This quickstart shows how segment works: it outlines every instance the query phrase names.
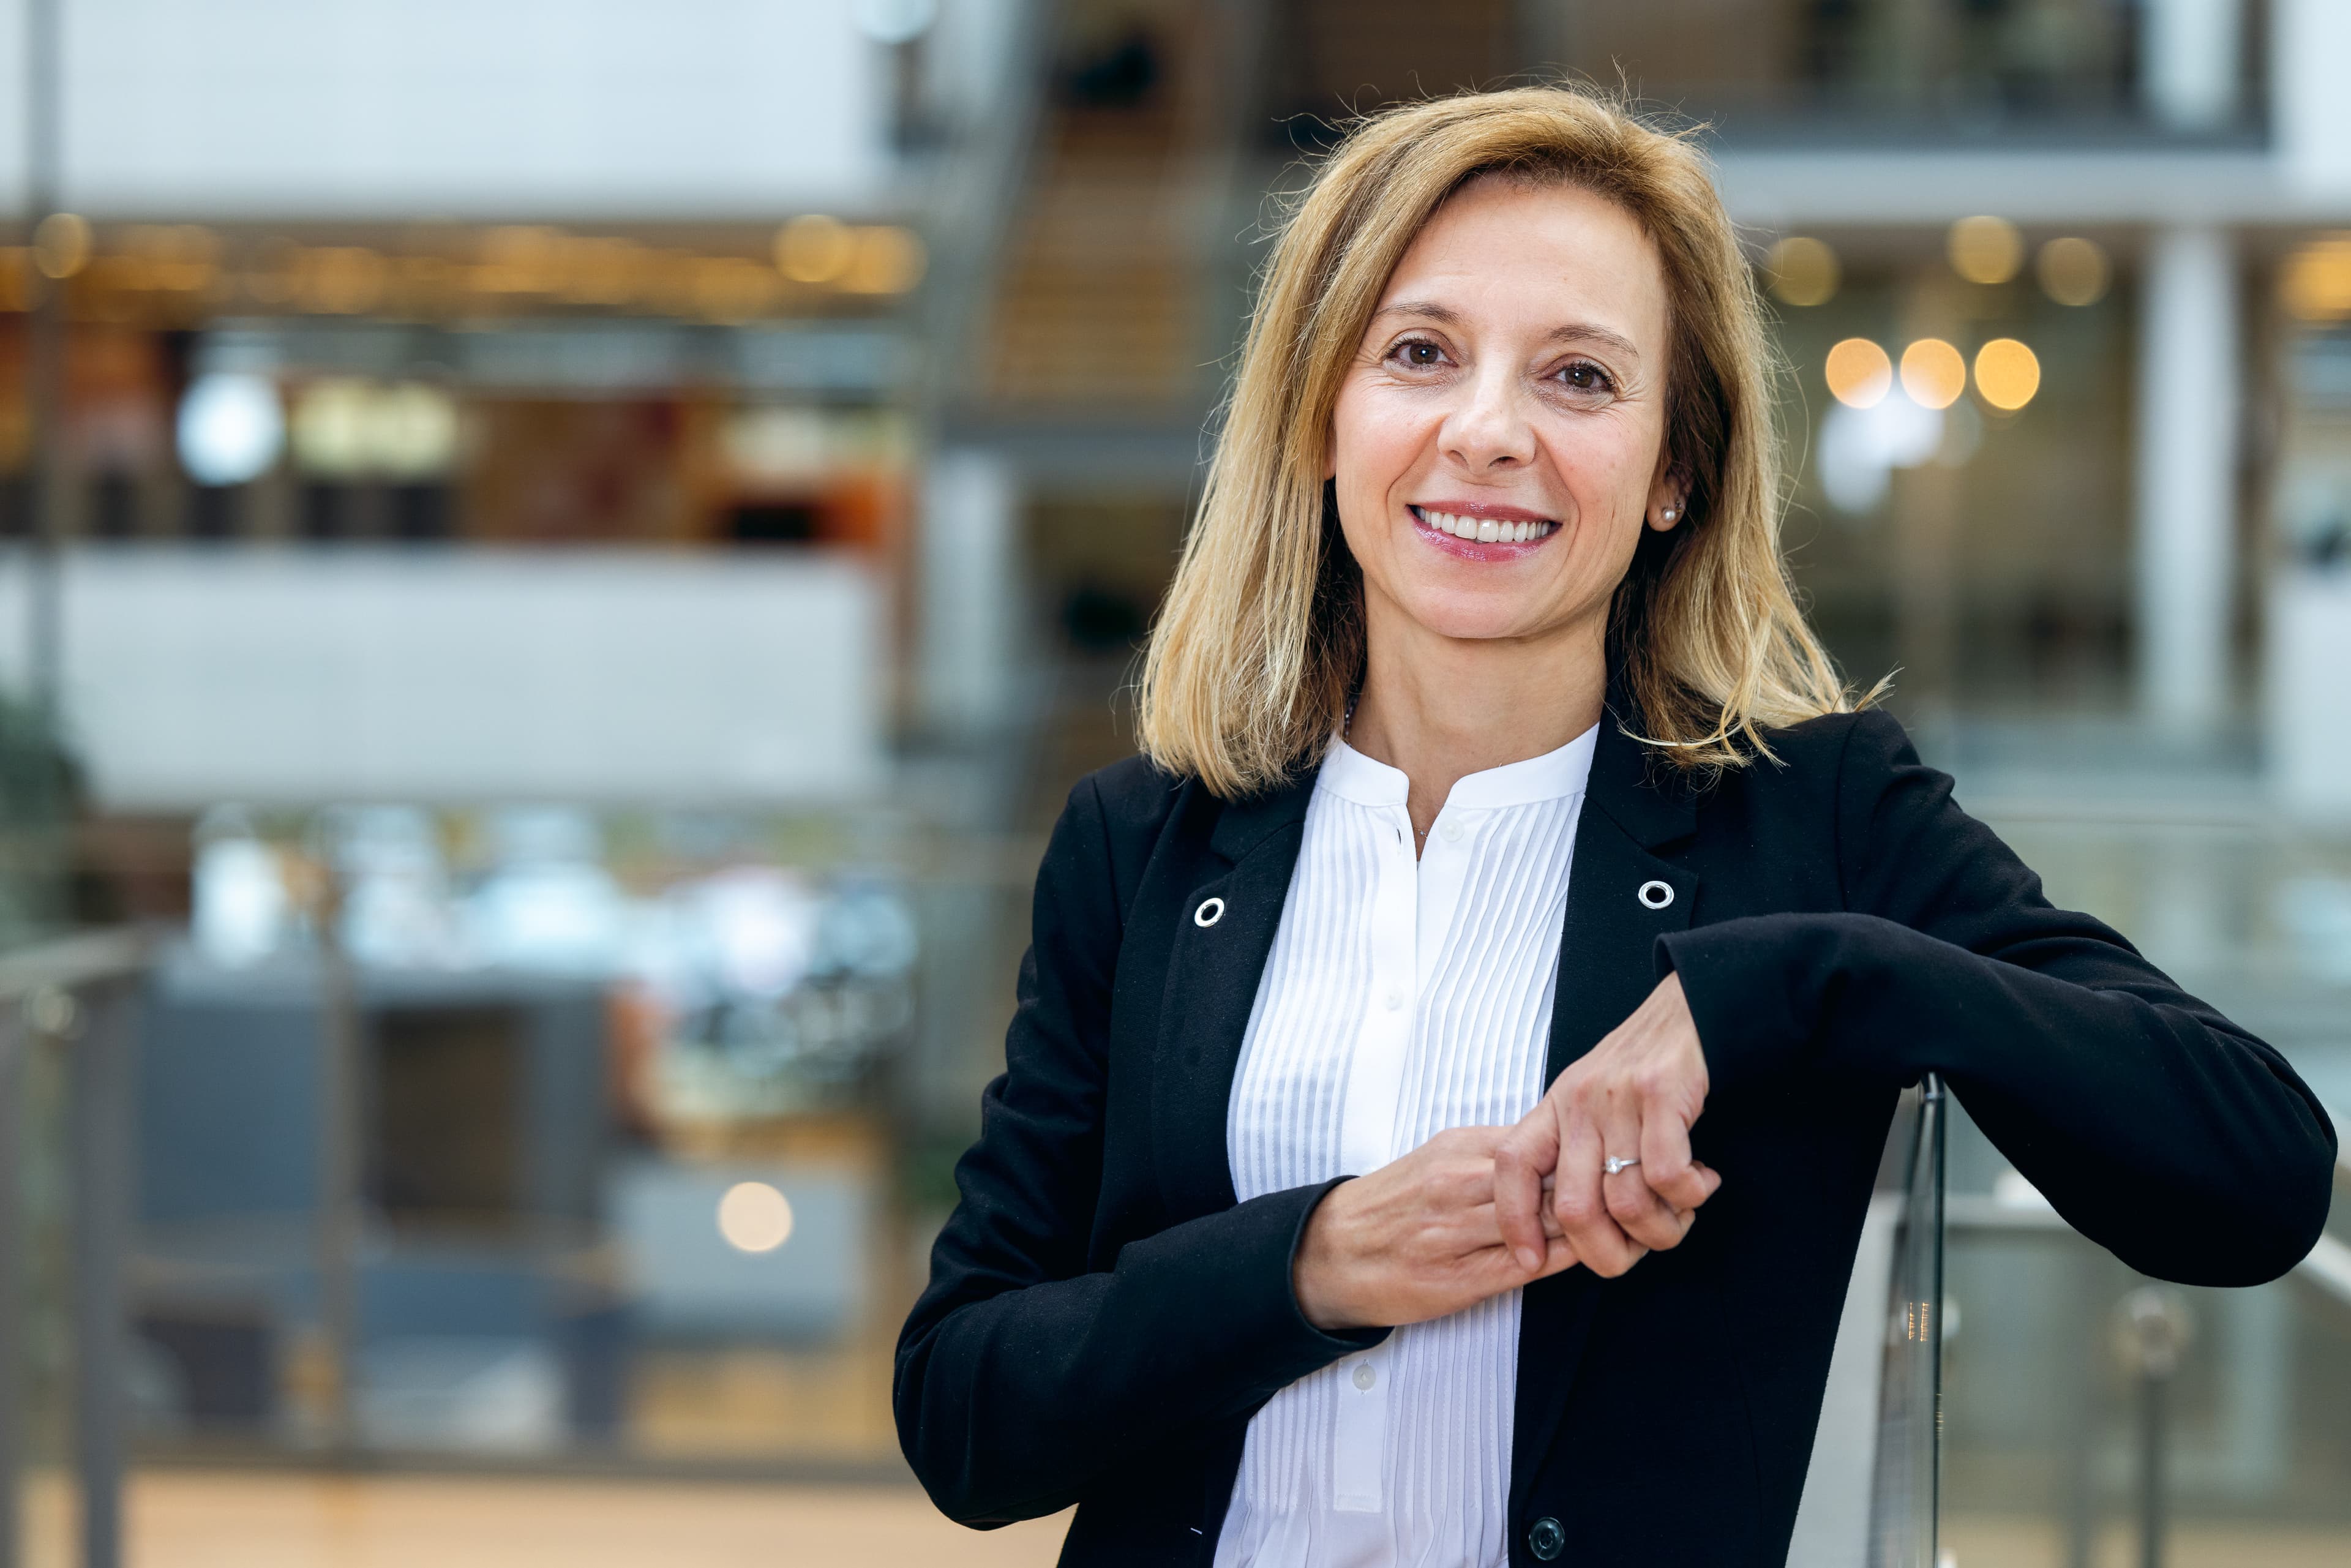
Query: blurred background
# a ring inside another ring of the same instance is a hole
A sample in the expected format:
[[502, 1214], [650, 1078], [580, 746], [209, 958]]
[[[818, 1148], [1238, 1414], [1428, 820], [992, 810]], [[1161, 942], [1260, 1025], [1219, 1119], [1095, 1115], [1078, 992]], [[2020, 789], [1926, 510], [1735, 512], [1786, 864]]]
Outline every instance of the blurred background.
[[[2351, 9], [2330, 0], [0, 0], [0, 1562], [177, 1564], [1050, 1562], [1061, 1521], [979, 1537], [938, 1521], [908, 1480], [889, 1420], [890, 1353], [1000, 1049], [1041, 839], [1074, 779], [1131, 749], [1122, 692], [1177, 548], [1270, 221], [1353, 110], [1545, 69], [1604, 85], [1703, 131], [1774, 310], [1795, 476], [1787, 538], [1814, 619], [1856, 683], [1900, 669], [1890, 706], [2049, 883], [2290, 1055], [2341, 1116], [2351, 1109]], [[1950, 1138], [1941, 1511], [1945, 1562], [2035, 1568], [2142, 1562], [2151, 1504], [2167, 1563], [2295, 1565], [2351, 1562], [2351, 1203], [2304, 1269], [2260, 1291], [2158, 1294], [2073, 1234], [1960, 1116]]]

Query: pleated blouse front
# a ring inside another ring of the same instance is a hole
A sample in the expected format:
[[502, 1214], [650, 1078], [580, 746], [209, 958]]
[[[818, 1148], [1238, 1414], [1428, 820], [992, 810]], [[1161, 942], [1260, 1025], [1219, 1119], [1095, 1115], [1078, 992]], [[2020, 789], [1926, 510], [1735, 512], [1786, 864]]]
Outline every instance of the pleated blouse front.
[[[1240, 1199], [1377, 1168], [1452, 1126], [1512, 1124], [1541, 1096], [1574, 837], [1598, 727], [1554, 752], [1459, 779], [1416, 860], [1404, 774], [1337, 742], [1322, 765], [1307, 812], [1301, 852], [1249, 1024], [1228, 1108], [1227, 1148]], [[1285, 1386], [1253, 1418], [1216, 1557], [1217, 1568], [1497, 1568], [1508, 1561], [1506, 1520], [1520, 1300], [1514, 1291], [1444, 1319], [1401, 1328], [1380, 1344]]]

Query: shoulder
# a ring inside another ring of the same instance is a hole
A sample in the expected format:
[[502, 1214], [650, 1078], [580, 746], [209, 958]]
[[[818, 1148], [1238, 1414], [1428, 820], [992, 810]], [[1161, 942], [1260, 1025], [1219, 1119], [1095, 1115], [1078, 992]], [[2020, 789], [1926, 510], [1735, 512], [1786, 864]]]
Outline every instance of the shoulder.
[[1195, 797], [1206, 797], [1196, 781], [1170, 774], [1138, 754], [1081, 777], [1071, 789], [1056, 835], [1057, 842], [1076, 829], [1095, 853], [1109, 861], [1122, 862], [1148, 854], [1174, 821], [1197, 807]]
[[1082, 776], [1071, 792], [1071, 809], [1083, 809], [1099, 816], [1104, 831], [1113, 838], [1136, 836], [1155, 837], [1180, 805], [1191, 781], [1160, 769], [1147, 757], [1137, 754]]
[[1875, 789], [1898, 770], [1917, 765], [1917, 756], [1899, 721], [1879, 708], [1828, 714], [1763, 731], [1770, 755], [1755, 757], [1743, 767], [1719, 775], [1711, 789], [1701, 788], [1701, 793], [1729, 793], [1757, 800], [1833, 800], [1859, 784]]
[[1898, 757], [1917, 760], [1907, 733], [1897, 720], [1883, 709], [1874, 708], [1828, 714], [1766, 732], [1766, 740], [1781, 760], [1778, 769], [1768, 758], [1750, 765], [1750, 771], [1793, 772], [1807, 779], [1834, 779], [1857, 766], [1866, 770], [1893, 766]]
[[1874, 836], [1890, 810], [1906, 816], [1915, 810], [1939, 811], [1948, 801], [1949, 779], [1923, 766], [1899, 720], [1878, 709], [1825, 715], [1764, 732], [1769, 752], [1698, 787], [1698, 817], [1702, 829], [1730, 841], [1842, 865]]
[[1096, 894], [1107, 894], [1123, 922], [1150, 862], [1171, 834], [1194, 833], [1203, 838], [1213, 825], [1217, 802], [1196, 780], [1167, 773], [1139, 754], [1087, 774], [1073, 785], [1045, 855], [1047, 880], [1084, 882]]

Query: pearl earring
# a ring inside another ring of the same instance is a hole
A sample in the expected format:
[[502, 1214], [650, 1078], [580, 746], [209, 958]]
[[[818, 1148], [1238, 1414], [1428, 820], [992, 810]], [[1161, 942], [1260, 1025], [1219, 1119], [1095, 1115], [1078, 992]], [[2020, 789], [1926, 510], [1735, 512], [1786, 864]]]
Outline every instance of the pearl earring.
[[1679, 509], [1676, 507], [1669, 506], [1662, 509], [1662, 519], [1668, 524], [1677, 520], [1679, 515]]

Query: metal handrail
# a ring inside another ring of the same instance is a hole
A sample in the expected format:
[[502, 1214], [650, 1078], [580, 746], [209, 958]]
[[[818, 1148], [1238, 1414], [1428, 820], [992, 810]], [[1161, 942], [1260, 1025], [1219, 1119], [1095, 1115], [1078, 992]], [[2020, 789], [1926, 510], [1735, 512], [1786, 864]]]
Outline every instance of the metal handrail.
[[132, 1146], [130, 1069], [135, 1013], [152, 945], [147, 932], [112, 928], [75, 935], [0, 956], [0, 1568], [16, 1568], [21, 1553], [26, 1258], [22, 1202], [24, 1062], [35, 1043], [70, 1048], [69, 1203], [73, 1453], [79, 1501], [83, 1568], [119, 1568], [122, 1539], [120, 1501], [126, 1445], [123, 1375], [128, 1333], [122, 1264], [130, 1239]]
[[0, 1004], [20, 1002], [43, 990], [74, 991], [85, 987], [144, 972], [154, 943], [151, 934], [138, 927], [118, 927], [78, 933], [0, 955]]

